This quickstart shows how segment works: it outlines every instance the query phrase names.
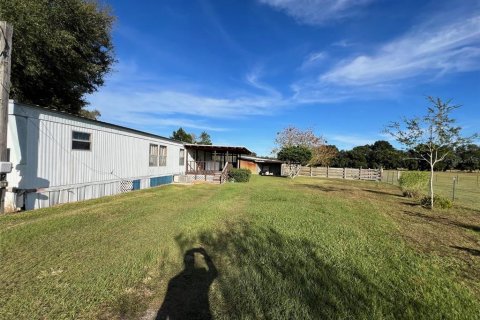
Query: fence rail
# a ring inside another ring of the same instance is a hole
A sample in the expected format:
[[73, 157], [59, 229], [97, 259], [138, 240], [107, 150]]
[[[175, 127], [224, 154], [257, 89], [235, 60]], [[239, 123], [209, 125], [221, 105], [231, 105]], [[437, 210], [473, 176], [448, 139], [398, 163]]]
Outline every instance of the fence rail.
[[333, 178], [359, 180], [381, 180], [382, 176], [382, 169], [345, 168], [323, 167], [309, 167], [303, 166], [300, 170], [299, 175], [302, 176], [320, 177], [329, 178]]

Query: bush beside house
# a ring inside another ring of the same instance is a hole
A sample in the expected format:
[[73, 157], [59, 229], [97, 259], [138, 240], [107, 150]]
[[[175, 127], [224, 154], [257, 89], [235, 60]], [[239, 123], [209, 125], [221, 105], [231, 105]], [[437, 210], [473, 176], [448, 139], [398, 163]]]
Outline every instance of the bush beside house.
[[229, 180], [235, 182], [247, 182], [250, 180], [251, 172], [249, 169], [245, 169], [239, 168], [241, 169], [233, 168], [229, 171]]

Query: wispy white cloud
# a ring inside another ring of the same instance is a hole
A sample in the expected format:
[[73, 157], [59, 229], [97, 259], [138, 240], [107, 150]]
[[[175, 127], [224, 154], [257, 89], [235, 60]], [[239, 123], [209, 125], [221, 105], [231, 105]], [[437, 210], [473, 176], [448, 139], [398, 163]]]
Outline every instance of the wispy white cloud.
[[396, 97], [411, 83], [417, 83], [428, 82], [453, 73], [480, 70], [480, 15], [469, 16], [458, 16], [454, 21], [437, 16], [413, 28], [400, 37], [379, 45], [373, 49], [374, 54], [358, 54], [352, 57], [339, 61], [331, 68], [308, 79], [301, 79], [295, 82], [292, 86], [297, 101], [306, 103], [317, 102], [343, 101], [353, 98], [359, 99], [381, 97]]
[[165, 117], [165, 115], [154, 112], [144, 112], [146, 113], [138, 112], [132, 112], [122, 115], [118, 115], [116, 118], [116, 122], [132, 127], [167, 128], [176, 128], [180, 127], [185, 128], [202, 130], [213, 131], [228, 131], [228, 128], [213, 126], [203, 119], [191, 119], [180, 117]]
[[306, 56], [300, 68], [302, 70], [308, 69], [312, 67], [317, 66], [322, 62], [328, 57], [328, 54], [324, 51], [316, 51], [318, 52], [313, 52]]
[[246, 81], [261, 92], [256, 93], [227, 90], [222, 94], [206, 94], [204, 87], [186, 82], [173, 83], [145, 72], [139, 72], [135, 62], [120, 62], [116, 67], [116, 71], [108, 80], [107, 85], [98, 92], [88, 97], [91, 107], [99, 110], [102, 114], [102, 120], [131, 126], [172, 127], [182, 126], [186, 128], [214, 131], [224, 131], [228, 129], [218, 125], [218, 118], [224, 119], [243, 118], [251, 116], [275, 114], [281, 108], [288, 105], [288, 101], [282, 98], [280, 93], [268, 85], [260, 82], [261, 69], [255, 69], [246, 76]]
[[271, 86], [265, 83], [260, 80], [263, 74], [263, 67], [257, 66], [256, 67], [246, 74], [245, 79], [247, 83], [248, 84], [253, 87], [257, 89], [262, 91], [268, 95], [273, 99], [275, 99], [282, 100], [282, 96], [281, 93]]
[[298, 22], [315, 25], [324, 23], [331, 20], [335, 20], [345, 18], [357, 14], [361, 8], [372, 2], [374, 0], [259, 0], [261, 3], [269, 5], [278, 10], [284, 11], [289, 15], [296, 19]]
[[160, 85], [158, 88], [147, 91], [133, 87], [124, 91], [125, 87], [120, 90], [104, 90], [99, 94], [93, 96], [90, 100], [92, 105], [100, 109], [103, 114], [110, 116], [123, 112], [154, 112], [166, 115], [174, 115], [179, 114], [212, 118], [231, 118], [264, 114], [272, 112], [271, 108], [280, 101], [267, 96], [254, 96], [256, 95], [234, 97], [230, 98], [224, 97], [215, 97], [198, 94], [179, 91], [164, 90]]
[[416, 77], [430, 77], [439, 74], [475, 70], [480, 68], [480, 16], [475, 16], [459, 21], [443, 23], [429, 30], [424, 27], [416, 28], [405, 35], [381, 46], [374, 55], [359, 55], [341, 62], [328, 72], [320, 76], [320, 82], [354, 86], [359, 86], [386, 83]]

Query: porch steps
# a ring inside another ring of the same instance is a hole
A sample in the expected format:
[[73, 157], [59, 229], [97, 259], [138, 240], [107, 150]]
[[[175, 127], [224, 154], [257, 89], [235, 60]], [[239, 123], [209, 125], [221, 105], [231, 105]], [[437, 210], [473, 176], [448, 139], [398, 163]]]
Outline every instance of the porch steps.
[[220, 172], [218, 172], [214, 174], [213, 179], [213, 183], [218, 184], [222, 183], [221, 182], [221, 177], [222, 173]]

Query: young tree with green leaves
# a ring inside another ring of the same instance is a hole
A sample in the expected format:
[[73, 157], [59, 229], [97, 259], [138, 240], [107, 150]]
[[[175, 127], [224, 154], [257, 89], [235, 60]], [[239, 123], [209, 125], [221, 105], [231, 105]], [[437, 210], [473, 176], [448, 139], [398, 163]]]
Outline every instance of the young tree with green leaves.
[[[0, 0], [0, 20], [4, 20], [13, 25], [14, 30], [12, 50], [11, 90], [10, 96], [19, 101], [51, 107], [77, 114], [88, 104], [84, 95], [94, 93], [104, 82], [104, 76], [109, 72], [114, 61], [113, 45], [111, 37], [111, 31], [114, 18], [108, 8], [94, 0]], [[94, 118], [95, 114], [90, 113], [86, 115]]]
[[433, 186], [434, 176], [434, 170], [437, 164], [443, 161], [455, 149], [472, 141], [479, 136], [476, 134], [470, 137], [462, 137], [461, 132], [461, 127], [455, 125], [456, 120], [450, 117], [451, 112], [460, 107], [459, 105], [451, 105], [451, 100], [444, 102], [439, 98], [429, 97], [427, 98], [431, 105], [427, 108], [427, 114], [421, 118], [405, 119], [401, 122], [393, 122], [385, 129], [386, 133], [390, 134], [400, 143], [409, 149], [414, 151], [415, 159], [425, 161], [430, 166], [430, 181], [429, 185], [430, 193], [430, 207], [433, 208], [434, 204], [434, 190]]

